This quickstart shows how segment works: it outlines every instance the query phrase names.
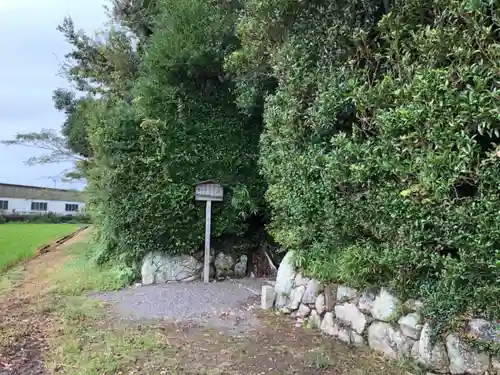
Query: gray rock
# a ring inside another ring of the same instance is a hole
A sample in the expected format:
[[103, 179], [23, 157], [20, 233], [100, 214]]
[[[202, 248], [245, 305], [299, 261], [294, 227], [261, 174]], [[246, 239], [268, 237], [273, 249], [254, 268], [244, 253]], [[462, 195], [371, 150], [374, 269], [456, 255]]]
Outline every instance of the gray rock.
[[448, 357], [444, 343], [441, 341], [437, 341], [434, 346], [431, 343], [431, 326], [427, 323], [425, 323], [421, 332], [420, 338], [416, 346], [416, 355], [415, 359], [419, 362], [423, 364], [429, 369], [440, 373], [444, 373], [448, 372], [448, 366], [449, 364]]
[[310, 279], [306, 277], [302, 276], [302, 274], [300, 273], [298, 273], [295, 278], [294, 285], [295, 287], [302, 286], [302, 285], [305, 286], [309, 283]]
[[290, 302], [288, 306], [289, 310], [297, 310], [301, 302], [306, 289], [306, 287], [302, 285], [293, 289], [290, 298]]
[[415, 360], [418, 361], [419, 355], [419, 341], [416, 341], [412, 346], [410, 353], [410, 357]]
[[276, 293], [275, 306], [278, 307], [284, 307], [288, 305], [290, 301], [290, 295], [289, 295], [282, 293], [280, 294]]
[[276, 297], [276, 306], [281, 307], [285, 306], [289, 303], [289, 299], [291, 294], [295, 276], [295, 268], [293, 263], [293, 259], [294, 255], [293, 251], [289, 251], [285, 256], [279, 266], [277, 274], [275, 287]]
[[275, 299], [275, 294], [274, 289], [272, 286], [268, 285], [264, 285], [261, 289], [261, 308], [265, 310], [271, 309], [273, 307]]
[[334, 322], [332, 327], [329, 327], [328, 334], [349, 345], [361, 346], [365, 343], [361, 335], [358, 334], [352, 330], [344, 326], [338, 322]]
[[336, 287], [335, 289], [333, 285], [327, 285], [324, 287], [325, 305], [325, 311], [328, 311], [326, 312], [332, 311], [333, 308], [336, 300]]
[[317, 296], [320, 291], [321, 285], [317, 280], [312, 279], [307, 283], [305, 292], [302, 298], [302, 302], [304, 303], [311, 304], [315, 303], [316, 299]]
[[373, 293], [369, 292], [364, 292], [361, 296], [359, 300], [358, 305], [359, 310], [365, 313], [371, 313], [376, 296]]
[[352, 301], [358, 298], [359, 296], [357, 290], [343, 285], [339, 285], [337, 288], [337, 303]]
[[421, 323], [421, 317], [419, 313], [414, 312], [400, 318], [398, 322], [401, 330], [404, 335], [411, 338], [415, 340], [419, 340], [421, 331], [423, 327]]
[[184, 255], [176, 256], [158, 252], [156, 253], [150, 253], [146, 255], [143, 261], [141, 269], [142, 283], [144, 285], [158, 284], [176, 281], [192, 281], [199, 278], [203, 264], [193, 257], [188, 255]]
[[235, 264], [234, 269], [234, 275], [241, 278], [245, 277], [247, 273], [247, 269], [248, 257], [247, 255], [241, 255], [239, 261]]
[[214, 265], [216, 270], [216, 277], [234, 276], [234, 267], [236, 262], [232, 256], [228, 254], [222, 253], [224, 252], [219, 252], [216, 256], [214, 261]]
[[312, 310], [309, 319], [309, 327], [312, 328], [318, 328], [318, 330], [321, 326], [321, 321], [322, 323], [321, 317], [316, 310]]
[[421, 312], [423, 308], [423, 303], [420, 301], [413, 299], [408, 299], [404, 304], [405, 307], [409, 310], [413, 312]]
[[351, 331], [351, 344], [356, 346], [360, 346], [364, 345], [364, 341], [363, 337], [359, 334], [353, 331]]
[[389, 358], [394, 359], [403, 359], [409, 357], [410, 351], [414, 341], [406, 337], [388, 323], [382, 322], [373, 322], [368, 329], [368, 343], [371, 348], [382, 353]]
[[347, 303], [335, 306], [335, 314], [337, 318], [346, 324], [359, 334], [362, 334], [366, 327], [368, 322], [367, 317], [363, 313], [359, 311], [355, 304], [351, 303]]
[[316, 299], [315, 304], [315, 308], [320, 316], [325, 312], [325, 296], [324, 294], [320, 294]]
[[308, 316], [311, 311], [311, 310], [308, 306], [304, 304], [300, 304], [300, 305], [297, 312], [296, 316], [302, 318], [304, 318]]
[[320, 326], [320, 330], [324, 333], [329, 335], [334, 336], [335, 332], [334, 327], [334, 317], [332, 312], [326, 312], [324, 316]]
[[351, 344], [352, 340], [351, 334], [351, 330], [338, 324], [339, 323], [335, 323], [333, 327], [334, 332], [333, 336], [337, 338], [341, 341], [349, 345]]
[[492, 357], [491, 361], [491, 365], [493, 372], [499, 375], [500, 375], [500, 358], [496, 357]]
[[450, 366], [449, 367], [451, 374], [459, 374], [482, 375], [489, 369], [490, 359], [488, 355], [484, 353], [475, 353], [464, 341], [454, 334], [451, 334], [446, 337], [446, 346], [450, 362]]
[[398, 320], [402, 311], [401, 304], [400, 300], [383, 287], [376, 297], [371, 310], [372, 315], [375, 319], [388, 322], [394, 322]]
[[488, 342], [493, 342], [500, 343], [500, 324], [494, 324], [484, 319], [473, 319], [468, 323], [467, 330], [469, 335], [478, 340]]

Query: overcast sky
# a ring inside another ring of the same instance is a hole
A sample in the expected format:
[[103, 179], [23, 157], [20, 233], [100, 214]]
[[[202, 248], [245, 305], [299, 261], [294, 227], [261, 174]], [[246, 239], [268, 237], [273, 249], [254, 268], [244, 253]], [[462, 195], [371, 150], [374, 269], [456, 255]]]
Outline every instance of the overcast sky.
[[[102, 26], [105, 21], [104, 5], [107, 0], [0, 0], [0, 139], [12, 139], [16, 133], [38, 131], [44, 128], [60, 129], [65, 117], [54, 109], [51, 97], [55, 88], [68, 86], [65, 80], [58, 76], [59, 67], [64, 55], [70, 48], [56, 28], [67, 14], [73, 18], [76, 26], [91, 33]], [[54, 187], [54, 182], [48, 177], [59, 176], [63, 170], [68, 169], [71, 165], [26, 166], [24, 162], [31, 156], [38, 155], [39, 151], [29, 148], [0, 145], [0, 182]], [[79, 184], [64, 184], [59, 179], [56, 183], [58, 188], [81, 188]]]

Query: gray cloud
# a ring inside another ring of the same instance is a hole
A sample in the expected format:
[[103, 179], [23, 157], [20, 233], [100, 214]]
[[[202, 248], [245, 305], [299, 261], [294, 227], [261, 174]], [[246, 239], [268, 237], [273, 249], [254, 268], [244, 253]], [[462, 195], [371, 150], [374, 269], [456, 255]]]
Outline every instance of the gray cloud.
[[[102, 26], [105, 21], [105, 15], [103, 7], [105, 0], [70, 1], [66, 0], [0, 0], [0, 43], [2, 50], [0, 57], [0, 139], [11, 139], [17, 132], [34, 132], [46, 128], [59, 129], [65, 117], [53, 108], [51, 96], [54, 89], [58, 87], [67, 87], [67, 82], [58, 76], [60, 63], [70, 47], [55, 29], [65, 16], [71, 15], [77, 26], [91, 33]], [[41, 155], [40, 151], [28, 148], [0, 146], [0, 182], [48, 186], [53, 186], [54, 182], [46, 177], [60, 175], [62, 171], [71, 167], [71, 165], [26, 166], [24, 162], [30, 157]], [[79, 187], [58, 182], [58, 187]]]

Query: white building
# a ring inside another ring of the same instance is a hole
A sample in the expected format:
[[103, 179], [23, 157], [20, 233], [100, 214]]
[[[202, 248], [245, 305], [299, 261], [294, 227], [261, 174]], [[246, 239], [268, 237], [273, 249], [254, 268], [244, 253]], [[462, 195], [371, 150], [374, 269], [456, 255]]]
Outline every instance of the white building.
[[60, 215], [75, 215], [84, 210], [85, 205], [82, 194], [82, 192], [74, 190], [68, 190], [40, 187], [0, 183], [0, 213], [7, 214], [42, 214], [51, 212]]

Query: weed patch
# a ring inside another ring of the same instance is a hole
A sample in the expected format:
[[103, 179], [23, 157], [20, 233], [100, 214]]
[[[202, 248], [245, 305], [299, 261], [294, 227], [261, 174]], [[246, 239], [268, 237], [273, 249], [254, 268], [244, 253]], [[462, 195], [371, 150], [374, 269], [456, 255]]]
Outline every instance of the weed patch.
[[117, 290], [123, 287], [127, 284], [128, 278], [124, 272], [117, 268], [110, 265], [95, 265], [89, 258], [92, 244], [86, 242], [81, 242], [73, 245], [70, 249], [71, 260], [65, 264], [61, 270], [53, 276], [53, 290], [56, 294], [79, 296], [86, 292], [99, 291]]

